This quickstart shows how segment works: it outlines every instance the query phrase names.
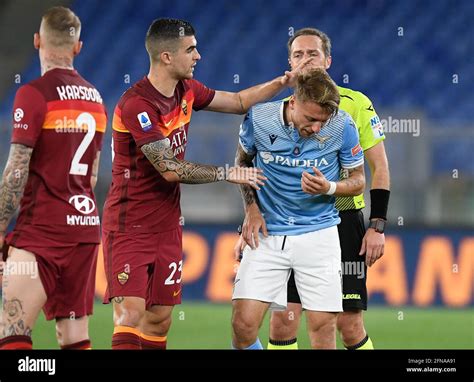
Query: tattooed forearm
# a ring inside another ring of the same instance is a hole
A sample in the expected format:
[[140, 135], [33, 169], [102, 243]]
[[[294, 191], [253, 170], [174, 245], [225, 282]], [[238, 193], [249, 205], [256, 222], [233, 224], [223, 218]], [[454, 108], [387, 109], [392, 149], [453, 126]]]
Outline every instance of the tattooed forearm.
[[198, 164], [175, 158], [172, 148], [163, 140], [150, 143], [142, 146], [141, 150], [147, 158], [166, 180], [190, 184], [199, 184], [216, 182], [221, 180], [225, 180], [225, 169], [214, 166]]
[[[239, 186], [245, 208], [250, 205], [257, 202], [256, 192], [250, 185], [241, 184]], [[236, 153], [235, 160], [235, 166], [246, 167], [253, 167], [253, 156], [247, 154], [242, 148], [239, 143]]]
[[20, 144], [12, 144], [10, 150], [9, 157], [5, 168], [0, 186], [0, 232], [5, 232], [12, 217], [19, 205], [27, 182], [29, 171], [29, 164], [33, 149]]
[[347, 169], [344, 171], [347, 175], [347, 178], [340, 180], [337, 184], [337, 196], [355, 196], [360, 194], [364, 191], [365, 185], [365, 180], [364, 165], [361, 165], [355, 168]]
[[4, 299], [3, 304], [3, 309], [4, 329], [3, 334], [4, 336], [23, 335], [31, 336], [32, 329], [26, 325], [24, 321], [24, 312], [22, 308], [22, 304], [20, 300], [16, 299], [12, 299], [10, 300]]

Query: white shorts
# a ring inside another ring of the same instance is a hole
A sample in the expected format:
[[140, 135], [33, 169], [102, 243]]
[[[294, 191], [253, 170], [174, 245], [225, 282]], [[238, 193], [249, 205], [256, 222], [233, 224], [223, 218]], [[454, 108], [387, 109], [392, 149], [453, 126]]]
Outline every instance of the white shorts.
[[342, 312], [342, 288], [341, 251], [337, 226], [327, 228], [301, 235], [289, 236], [272, 236], [264, 237], [259, 234], [259, 247], [254, 250], [247, 246], [244, 251], [242, 260], [234, 282], [233, 300], [238, 299], [249, 299], [272, 303], [270, 309], [286, 309], [287, 303], [287, 286], [290, 270], [294, 270], [296, 286], [304, 309], [313, 311], [330, 312]]

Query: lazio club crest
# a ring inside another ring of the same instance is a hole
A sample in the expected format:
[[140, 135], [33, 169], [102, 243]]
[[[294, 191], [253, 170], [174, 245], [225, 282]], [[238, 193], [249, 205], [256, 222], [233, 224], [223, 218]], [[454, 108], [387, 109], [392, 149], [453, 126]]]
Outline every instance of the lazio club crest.
[[183, 98], [181, 105], [182, 110], [185, 115], [187, 115], [188, 108], [187, 107], [187, 101], [184, 99]]

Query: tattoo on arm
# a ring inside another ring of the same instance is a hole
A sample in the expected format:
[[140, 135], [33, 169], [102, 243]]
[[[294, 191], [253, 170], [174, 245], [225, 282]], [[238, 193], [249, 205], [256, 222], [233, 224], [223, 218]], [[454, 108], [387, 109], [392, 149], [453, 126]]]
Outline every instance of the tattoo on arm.
[[172, 148], [162, 140], [143, 145], [141, 148], [142, 152], [158, 171], [169, 181], [177, 181], [188, 184], [199, 184], [216, 182], [225, 179], [225, 169], [214, 166], [198, 164], [175, 158]]
[[3, 306], [4, 313], [3, 314], [3, 318], [5, 319], [4, 326], [4, 336], [22, 335], [31, 336], [32, 330], [25, 324], [24, 319], [24, 312], [22, 308], [22, 302], [18, 299], [15, 298], [10, 300], [4, 299]]
[[[257, 202], [257, 197], [255, 189], [248, 185], [240, 184], [239, 186], [243, 201], [244, 205], [244, 208], [252, 204]], [[247, 154], [239, 143], [236, 153], [235, 160], [235, 165], [242, 167], [253, 167], [253, 160], [254, 156]]]
[[5, 232], [12, 217], [19, 205], [28, 179], [29, 171], [29, 165], [33, 149], [29, 147], [19, 144], [12, 144], [10, 150], [9, 157], [5, 168], [0, 186], [0, 232]]
[[340, 184], [344, 184], [350, 189], [356, 189], [360, 187], [364, 187], [365, 186], [365, 182], [364, 165], [361, 165], [354, 168], [346, 169], [345, 168], [345, 172], [347, 172], [347, 178], [340, 180]]

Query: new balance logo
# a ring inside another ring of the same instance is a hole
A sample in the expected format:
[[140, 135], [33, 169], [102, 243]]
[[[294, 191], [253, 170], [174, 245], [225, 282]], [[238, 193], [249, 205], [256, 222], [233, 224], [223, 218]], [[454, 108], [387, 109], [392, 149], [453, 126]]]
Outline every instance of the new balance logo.
[[277, 138], [278, 137], [274, 134], [273, 134], [269, 135], [269, 136], [271, 144], [273, 144]]

